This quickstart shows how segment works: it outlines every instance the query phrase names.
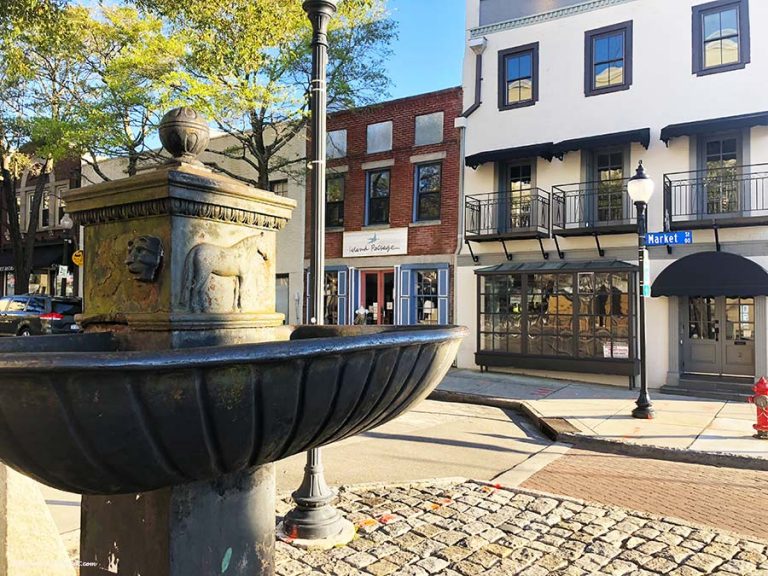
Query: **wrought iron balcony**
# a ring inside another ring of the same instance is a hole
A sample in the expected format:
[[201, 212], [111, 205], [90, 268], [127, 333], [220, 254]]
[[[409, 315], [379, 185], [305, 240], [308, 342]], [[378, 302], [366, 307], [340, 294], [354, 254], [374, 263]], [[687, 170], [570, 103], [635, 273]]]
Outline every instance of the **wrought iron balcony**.
[[627, 178], [623, 179], [576, 183], [553, 186], [553, 206], [562, 206], [562, 210], [553, 212], [553, 225], [561, 229], [558, 233], [562, 235], [600, 233], [621, 233], [635, 231], [637, 226], [632, 203], [627, 193]]
[[768, 164], [737, 166], [686, 172], [664, 174], [664, 202], [665, 228], [672, 230], [686, 228], [697, 228], [708, 227], [714, 224], [721, 226], [745, 226], [768, 223]]
[[467, 196], [465, 203], [465, 238], [472, 240], [482, 240], [549, 237], [551, 227], [551, 205], [549, 192], [536, 188], [529, 188], [519, 190], [495, 192]]

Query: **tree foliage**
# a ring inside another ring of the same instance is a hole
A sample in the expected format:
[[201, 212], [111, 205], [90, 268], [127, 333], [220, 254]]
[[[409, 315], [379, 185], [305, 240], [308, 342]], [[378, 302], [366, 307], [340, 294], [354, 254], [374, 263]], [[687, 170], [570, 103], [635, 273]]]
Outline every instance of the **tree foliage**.
[[[184, 68], [179, 70], [171, 82], [176, 104], [190, 104], [213, 119], [219, 128], [236, 143], [224, 150], [213, 147], [209, 152], [227, 162], [209, 162], [212, 166], [238, 179], [262, 188], [268, 188], [270, 172], [289, 172], [303, 164], [303, 158], [286, 154], [288, 144], [304, 131], [308, 121], [311, 68], [311, 26], [298, 0], [138, 0], [170, 20], [178, 33], [185, 34], [188, 50]], [[329, 108], [346, 108], [370, 103], [386, 95], [389, 84], [384, 63], [390, 52], [389, 45], [397, 33], [394, 23], [386, 17], [384, 0], [343, 0], [329, 30], [328, 94]], [[256, 177], [247, 176], [245, 170], [227, 168], [231, 160], [242, 162]]]

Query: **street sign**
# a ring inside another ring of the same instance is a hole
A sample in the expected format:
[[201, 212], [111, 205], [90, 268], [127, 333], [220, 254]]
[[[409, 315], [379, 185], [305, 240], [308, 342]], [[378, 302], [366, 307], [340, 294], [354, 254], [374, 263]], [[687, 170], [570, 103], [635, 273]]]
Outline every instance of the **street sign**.
[[678, 231], [676, 232], [650, 232], [646, 234], [645, 242], [647, 246], [657, 246], [672, 245], [693, 244], [693, 235], [692, 231]]
[[80, 266], [82, 266], [84, 258], [83, 250], [76, 250], [72, 255], [72, 261], [75, 265]]

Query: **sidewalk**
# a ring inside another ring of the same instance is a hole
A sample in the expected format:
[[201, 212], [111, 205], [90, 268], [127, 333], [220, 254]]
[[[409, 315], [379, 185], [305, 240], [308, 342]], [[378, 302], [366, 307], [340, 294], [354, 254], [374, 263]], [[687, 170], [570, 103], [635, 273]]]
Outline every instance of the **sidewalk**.
[[630, 417], [638, 392], [618, 387], [500, 373], [484, 373], [468, 370], [451, 370], [432, 397], [436, 399], [493, 405], [521, 409], [545, 428], [549, 427], [557, 432], [558, 439], [564, 442], [616, 444], [631, 448], [648, 447], [690, 461], [692, 453], [699, 460], [710, 456], [716, 464], [718, 455], [734, 456], [736, 461], [751, 462], [761, 468], [768, 465], [768, 441], [753, 438], [756, 409], [750, 404], [656, 394], [651, 396], [656, 415], [653, 420], [641, 420]]

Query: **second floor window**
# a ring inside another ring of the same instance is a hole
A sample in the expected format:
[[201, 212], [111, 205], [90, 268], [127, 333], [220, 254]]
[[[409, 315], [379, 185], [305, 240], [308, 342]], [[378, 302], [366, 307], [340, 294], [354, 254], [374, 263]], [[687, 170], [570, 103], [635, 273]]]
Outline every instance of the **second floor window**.
[[632, 82], [632, 21], [586, 32], [585, 45], [586, 64], [585, 69], [585, 94], [588, 96], [628, 89]]
[[370, 154], [380, 152], [388, 151], [392, 149], [392, 120], [378, 123], [367, 125], [367, 153]]
[[538, 100], [538, 43], [535, 43], [499, 52], [499, 106], [500, 110], [532, 105]]
[[281, 180], [275, 180], [270, 182], [270, 191], [280, 196], [286, 196], [288, 188], [288, 182], [286, 178]]
[[366, 182], [367, 192], [367, 224], [385, 224], [389, 223], [390, 172], [387, 168], [387, 170], [382, 170], [372, 171], [367, 174]]
[[331, 175], [326, 180], [326, 227], [343, 227], [344, 223], [344, 202], [345, 182], [344, 175]]
[[440, 162], [431, 164], [416, 165], [416, 221], [440, 220], [441, 165]]
[[748, 4], [746, 0], [720, 0], [715, 2], [693, 7], [693, 63], [694, 73], [701, 75], [743, 68], [750, 60]]

